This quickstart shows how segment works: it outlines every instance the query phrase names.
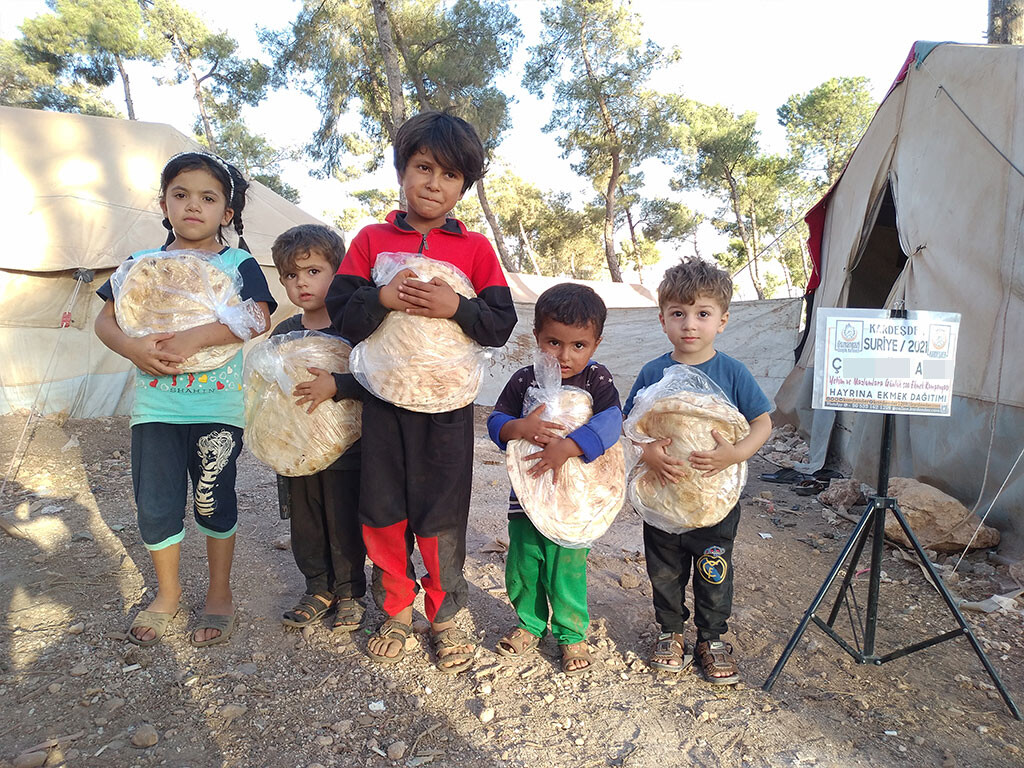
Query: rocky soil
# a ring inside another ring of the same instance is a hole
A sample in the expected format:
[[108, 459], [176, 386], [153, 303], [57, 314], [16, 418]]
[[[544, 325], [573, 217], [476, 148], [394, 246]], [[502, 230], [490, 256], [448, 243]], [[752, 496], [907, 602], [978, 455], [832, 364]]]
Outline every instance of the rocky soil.
[[[281, 628], [279, 616], [303, 589], [290, 552], [273, 546], [288, 530], [277, 514], [274, 475], [246, 452], [239, 463], [240, 527], [233, 582], [240, 621], [230, 644], [192, 649], [185, 634], [201, 608], [205, 584], [204, 543], [191, 527], [181, 554], [186, 604], [160, 645], [144, 650], [125, 642], [126, 625], [156, 587], [149, 558], [138, 536], [132, 501], [127, 420], [39, 421], [0, 501], [5, 533], [0, 533], [0, 766], [168, 766], [172, 768], [364, 766], [629, 766], [1018, 766], [1024, 763], [1024, 725], [1013, 719], [965, 639], [957, 639], [881, 666], [858, 666], [819, 630], [810, 628], [770, 694], [760, 689], [849, 534], [853, 523], [783, 485], [763, 483], [757, 476], [776, 467], [759, 457], [752, 460], [735, 558], [736, 596], [731, 633], [745, 682], [726, 689], [709, 686], [696, 672], [656, 673], [645, 664], [655, 632], [638, 516], [628, 507], [590, 553], [590, 600], [596, 669], [580, 678], [559, 673], [557, 649], [548, 638], [534, 656], [511, 662], [492, 653], [495, 642], [514, 622], [503, 587], [507, 483], [502, 457], [478, 428], [477, 465], [466, 569], [471, 586], [470, 608], [459, 621], [482, 640], [474, 671], [452, 679], [434, 669], [420, 614], [418, 640], [401, 666], [379, 667], [365, 657], [367, 629], [339, 637], [322, 625], [303, 632]], [[956, 626], [917, 565], [886, 547], [877, 649], [883, 653]], [[966, 615], [1012, 695], [1024, 707], [1024, 619], [1019, 601], [1003, 601], [1001, 610]], [[965, 600], [978, 601], [1017, 587], [1006, 564], [993, 565], [982, 552], [971, 555], [948, 580]], [[0, 466], [6, 471], [25, 422], [25, 416], [0, 417]], [[867, 572], [854, 579], [863, 609]], [[381, 616], [371, 604], [366, 626], [375, 627]], [[852, 639], [845, 612], [836, 626]]]

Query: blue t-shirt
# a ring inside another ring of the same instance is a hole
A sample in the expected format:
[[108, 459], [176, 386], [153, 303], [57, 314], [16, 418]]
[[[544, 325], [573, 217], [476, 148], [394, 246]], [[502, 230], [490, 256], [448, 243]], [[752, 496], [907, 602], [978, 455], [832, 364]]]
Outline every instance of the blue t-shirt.
[[[153, 422], [178, 424], [220, 423], [240, 427], [244, 427], [244, 406], [242, 390], [242, 374], [243, 358], [241, 348], [227, 363], [213, 370], [162, 376], [154, 376], [135, 369], [134, 401], [130, 421], [131, 425]], [[271, 313], [277, 305], [270, 292], [261, 268], [250, 253], [236, 248], [224, 248], [221, 252], [210, 255], [210, 263], [228, 274], [238, 273], [241, 279], [240, 299], [268, 303]], [[106, 300], [114, 298], [109, 279], [96, 293]], [[139, 251], [129, 258], [138, 259], [161, 253], [164, 248]]]
[[[693, 367], [701, 371], [719, 386], [732, 403], [749, 422], [761, 415], [770, 412], [772, 404], [743, 363], [721, 352], [717, 352], [711, 359]], [[624, 413], [629, 414], [638, 391], [661, 380], [666, 369], [679, 364], [671, 358], [671, 353], [667, 353], [643, 365], [623, 408]]]

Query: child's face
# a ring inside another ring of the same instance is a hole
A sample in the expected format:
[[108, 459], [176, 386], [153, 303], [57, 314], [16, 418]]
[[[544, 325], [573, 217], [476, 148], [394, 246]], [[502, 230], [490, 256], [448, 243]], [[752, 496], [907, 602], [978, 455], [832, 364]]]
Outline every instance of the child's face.
[[548, 318], [540, 329], [535, 329], [534, 334], [540, 350], [556, 358], [559, 362], [563, 380], [579, 374], [586, 366], [591, 359], [601, 340], [596, 334], [594, 325], [590, 323], [584, 326], [567, 325]]
[[305, 312], [316, 311], [324, 307], [324, 300], [335, 273], [326, 257], [316, 249], [312, 249], [296, 257], [292, 268], [280, 274], [280, 282], [285, 288], [289, 300]]
[[724, 330], [728, 320], [728, 312], [723, 310], [717, 301], [709, 297], [699, 296], [690, 304], [671, 302], [662, 308], [659, 318], [663, 329], [674, 348], [672, 358], [678, 362], [694, 365], [705, 362], [714, 356], [714, 341], [716, 336]]
[[229, 224], [233, 216], [233, 210], [229, 208], [225, 192], [219, 180], [206, 169], [197, 168], [179, 173], [166, 187], [164, 198], [160, 202], [161, 210], [170, 221], [175, 235], [175, 245], [180, 248], [218, 251], [220, 247], [217, 237], [221, 226]]
[[460, 171], [446, 168], [439, 163], [429, 149], [421, 149], [410, 157], [404, 171], [399, 174], [399, 183], [405, 194], [408, 208], [407, 220], [410, 225], [424, 233], [433, 228], [443, 225], [447, 216], [462, 197], [464, 177]]

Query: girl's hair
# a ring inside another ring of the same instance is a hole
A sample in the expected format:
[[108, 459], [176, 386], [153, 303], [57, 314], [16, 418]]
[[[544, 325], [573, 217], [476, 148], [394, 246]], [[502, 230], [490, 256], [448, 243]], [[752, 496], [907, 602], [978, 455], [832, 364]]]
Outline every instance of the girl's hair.
[[[245, 194], [249, 185], [237, 168], [217, 155], [203, 151], [193, 151], [176, 154], [169, 159], [161, 172], [160, 199], [165, 198], [167, 187], [180, 173], [200, 169], [205, 170], [212, 174], [222, 186], [225, 197], [228, 201], [227, 207], [232, 209], [234, 228], [239, 238], [239, 248], [252, 253], [244, 239], [242, 214], [246, 201]], [[170, 220], [165, 217], [162, 223], [169, 232], [165, 247], [173, 243], [175, 236]], [[218, 227], [218, 239], [222, 244], [226, 244], [222, 231]]]

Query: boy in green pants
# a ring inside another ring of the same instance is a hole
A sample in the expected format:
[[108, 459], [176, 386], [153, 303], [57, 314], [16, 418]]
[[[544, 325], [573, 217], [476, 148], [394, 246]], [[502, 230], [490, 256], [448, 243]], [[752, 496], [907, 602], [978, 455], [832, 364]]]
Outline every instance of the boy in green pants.
[[[524, 439], [538, 446], [537, 451], [526, 458], [535, 460], [528, 473], [535, 478], [552, 469], [555, 479], [566, 460], [580, 455], [586, 463], [595, 460], [616, 443], [621, 432], [622, 416], [619, 396], [608, 370], [590, 358], [600, 342], [607, 311], [602, 299], [589, 287], [568, 283], [554, 286], [540, 295], [535, 306], [534, 335], [541, 350], [559, 360], [563, 385], [586, 390], [594, 400], [590, 421], [562, 438], [558, 424], [543, 419], [543, 406], [524, 416], [523, 407], [527, 389], [536, 383], [533, 365], [515, 372], [498, 399], [488, 421], [489, 436], [504, 451], [509, 440]], [[586, 548], [568, 548], [554, 543], [535, 529], [512, 491], [509, 512], [509, 550], [506, 562], [506, 589], [519, 618], [518, 627], [499, 641], [496, 652], [511, 657], [533, 651], [547, 630], [550, 609], [551, 631], [562, 650], [562, 670], [569, 675], [582, 674], [593, 664], [585, 638], [589, 622], [586, 587]]]

